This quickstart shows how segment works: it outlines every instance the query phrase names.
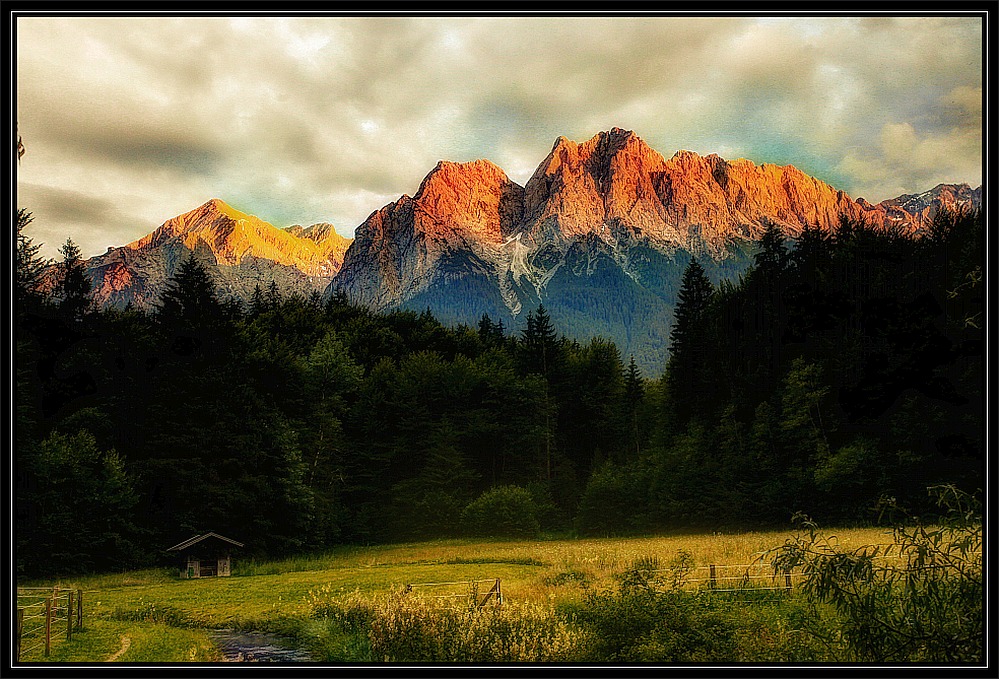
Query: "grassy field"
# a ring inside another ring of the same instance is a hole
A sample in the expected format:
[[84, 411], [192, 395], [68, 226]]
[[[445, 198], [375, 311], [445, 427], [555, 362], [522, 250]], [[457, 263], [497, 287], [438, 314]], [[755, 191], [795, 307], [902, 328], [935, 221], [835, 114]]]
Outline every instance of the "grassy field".
[[[321, 555], [264, 562], [234, 560], [233, 577], [182, 581], [172, 569], [144, 570], [42, 582], [23, 582], [18, 585], [53, 585], [85, 591], [84, 629], [55, 644], [48, 659], [37, 649], [21, 659], [28, 662], [212, 662], [220, 659], [208, 631], [221, 628], [266, 631], [291, 636], [303, 647], [317, 649], [322, 657], [329, 657], [321, 624], [310, 616], [310, 592], [342, 593], [374, 599], [410, 583], [447, 582], [501, 578], [504, 602], [547, 606], [571, 604], [590, 592], [613, 588], [617, 576], [642, 558], [652, 558], [666, 564], [683, 550], [690, 554], [694, 566], [749, 564], [764, 551], [781, 545], [791, 532], [753, 532], [745, 533], [643, 538], [530, 541], [476, 541], [454, 540], [383, 546], [338, 548]], [[883, 529], [851, 529], [831, 532], [845, 546], [891, 542], [891, 534]]]

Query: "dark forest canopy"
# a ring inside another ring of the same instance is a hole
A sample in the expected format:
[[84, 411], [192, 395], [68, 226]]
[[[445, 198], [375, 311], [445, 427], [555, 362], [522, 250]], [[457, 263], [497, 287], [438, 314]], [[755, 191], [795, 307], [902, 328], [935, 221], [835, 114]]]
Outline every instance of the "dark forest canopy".
[[38, 575], [154, 564], [161, 548], [208, 529], [232, 536], [262, 554], [281, 555], [336, 545], [489, 533], [517, 535], [551, 532], [600, 535], [785, 525], [797, 510], [825, 522], [872, 522], [879, 497], [889, 495], [923, 512], [927, 486], [949, 482], [973, 493], [983, 482], [983, 227], [981, 214], [939, 214], [929, 235], [917, 239], [844, 220], [833, 236], [811, 229], [789, 245], [774, 232], [765, 236], [753, 267], [736, 283], [713, 286], [695, 259], [684, 274], [666, 373], [646, 380], [609, 340], [566, 340], [542, 305], [530, 312], [524, 331], [514, 335], [487, 315], [474, 327], [446, 327], [427, 312], [372, 313], [339, 297], [282, 297], [273, 290], [257, 293], [248, 308], [220, 298], [210, 277], [193, 259], [179, 270], [156, 311], [94, 309], [74, 281], [74, 248], [64, 248], [66, 281], [49, 295], [38, 291], [37, 249], [22, 232], [31, 214], [19, 213], [16, 277], [16, 555], [19, 574]]

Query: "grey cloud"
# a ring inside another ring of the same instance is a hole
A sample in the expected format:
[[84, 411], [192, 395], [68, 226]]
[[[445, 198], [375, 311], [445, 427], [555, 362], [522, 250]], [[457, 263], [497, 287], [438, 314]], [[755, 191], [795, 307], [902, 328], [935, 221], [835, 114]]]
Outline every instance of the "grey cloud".
[[29, 234], [36, 243], [44, 245], [42, 255], [55, 258], [58, 248], [70, 237], [79, 245], [86, 256], [98, 253], [111, 246], [123, 245], [119, 237], [123, 230], [142, 223], [141, 219], [123, 212], [120, 206], [109, 198], [102, 198], [56, 187], [25, 183], [18, 187], [17, 205], [28, 210], [34, 217]]
[[31, 181], [85, 191], [87, 175], [132, 176], [127, 194], [152, 206], [161, 194], [236, 197], [265, 220], [292, 215], [297, 207], [349, 229], [390, 198], [413, 192], [437, 160], [489, 158], [523, 181], [560, 133], [580, 141], [615, 125], [633, 129], [667, 157], [679, 148], [743, 155], [759, 162], [793, 163], [850, 192], [924, 190], [935, 165], [950, 174], [971, 173], [980, 161], [981, 111], [973, 102], [982, 85], [980, 25], [959, 18], [807, 19], [758, 21], [754, 18], [317, 17], [313, 18], [31, 20], [18, 56], [18, 116], [28, 119], [34, 131], [29, 149], [55, 164]]

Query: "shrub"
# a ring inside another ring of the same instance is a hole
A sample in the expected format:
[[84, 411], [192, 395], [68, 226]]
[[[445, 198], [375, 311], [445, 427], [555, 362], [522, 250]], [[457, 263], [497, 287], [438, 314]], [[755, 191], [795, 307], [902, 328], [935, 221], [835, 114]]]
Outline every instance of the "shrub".
[[736, 655], [734, 620], [713, 605], [709, 595], [701, 595], [677, 591], [659, 592], [642, 589], [633, 589], [614, 593], [592, 594], [576, 614], [576, 621], [586, 630], [593, 641], [588, 650], [592, 660], [616, 662], [703, 662], [733, 660]]
[[538, 536], [540, 529], [536, 507], [530, 493], [519, 486], [500, 486], [487, 491], [466, 507], [462, 513], [461, 521], [465, 531], [470, 535], [488, 537], [513, 537], [532, 538]]
[[801, 615], [812, 615], [813, 611], [802, 611], [801, 603], [778, 596], [770, 599], [761, 596], [750, 605], [739, 595], [682, 589], [693, 565], [690, 552], [681, 550], [668, 563], [655, 556], [638, 558], [618, 578], [617, 592], [593, 592], [581, 603], [566, 603], [565, 609], [570, 619], [582, 628], [590, 642], [585, 660], [604, 662], [727, 662], [790, 661], [813, 661], [822, 658], [821, 647], [797, 629]]
[[805, 530], [772, 553], [774, 570], [800, 569], [803, 575], [802, 589], [810, 598], [833, 605], [840, 619], [834, 632], [813, 627], [808, 630], [824, 643], [840, 661], [980, 662], [983, 656], [982, 606], [983, 598], [981, 513], [977, 499], [949, 485], [928, 489], [946, 514], [938, 526], [930, 529], [900, 509], [893, 499], [884, 501], [885, 511], [900, 512], [902, 521], [895, 526], [893, 543], [885, 546], [871, 545], [850, 550], [819, 534], [817, 526], [806, 517], [798, 517]]

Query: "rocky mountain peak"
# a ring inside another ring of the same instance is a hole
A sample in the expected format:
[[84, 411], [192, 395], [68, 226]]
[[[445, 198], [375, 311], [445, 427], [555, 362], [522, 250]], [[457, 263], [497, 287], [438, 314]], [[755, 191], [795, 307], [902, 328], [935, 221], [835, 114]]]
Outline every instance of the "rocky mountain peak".
[[119, 248], [113, 248], [87, 262], [97, 302], [103, 304], [122, 304], [130, 302], [143, 306], [154, 304], [163, 285], [189, 253], [194, 253], [214, 271], [224, 293], [246, 298], [255, 284], [268, 285], [271, 280], [279, 281], [279, 286], [290, 290], [303, 284], [322, 289], [339, 269], [351, 240], [341, 237], [330, 224], [318, 224], [304, 228], [300, 226], [279, 229], [255, 216], [239, 211], [218, 198], [212, 198], [197, 208], [167, 220], [147, 236]]

